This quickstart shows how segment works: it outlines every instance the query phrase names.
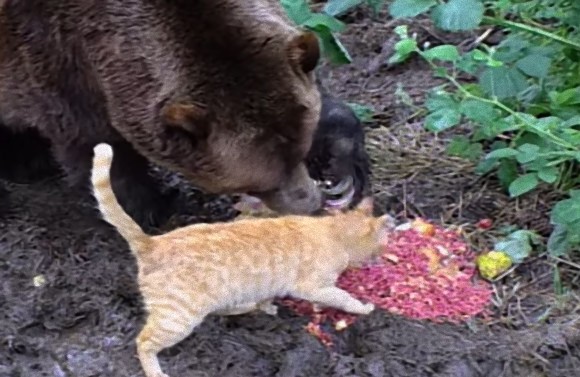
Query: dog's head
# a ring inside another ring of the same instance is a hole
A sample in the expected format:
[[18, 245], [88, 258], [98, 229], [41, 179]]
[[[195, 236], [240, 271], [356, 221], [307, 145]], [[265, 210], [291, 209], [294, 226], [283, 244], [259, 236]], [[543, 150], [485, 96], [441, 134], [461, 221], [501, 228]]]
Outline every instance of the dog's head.
[[348, 207], [352, 208], [360, 202], [364, 196], [368, 195], [370, 190], [370, 163], [365, 147], [364, 131], [360, 121], [353, 111], [347, 104], [329, 96], [323, 94], [321, 114], [317, 131], [316, 131], [312, 147], [307, 158], [307, 164], [310, 175], [322, 184], [322, 189], [327, 198], [327, 204], [331, 207]]

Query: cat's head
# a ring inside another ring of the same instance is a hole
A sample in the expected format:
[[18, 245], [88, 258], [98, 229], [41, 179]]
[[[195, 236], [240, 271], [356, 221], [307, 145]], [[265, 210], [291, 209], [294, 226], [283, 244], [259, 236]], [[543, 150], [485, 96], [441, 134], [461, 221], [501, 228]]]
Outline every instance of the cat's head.
[[341, 237], [344, 241], [346, 249], [349, 254], [351, 265], [358, 265], [362, 262], [367, 261], [380, 255], [383, 250], [396, 226], [395, 219], [387, 214], [377, 217], [373, 215], [373, 201], [372, 197], [365, 197], [354, 209], [345, 211], [341, 210], [333, 210], [329, 211], [336, 221], [336, 228], [339, 232], [338, 237]]

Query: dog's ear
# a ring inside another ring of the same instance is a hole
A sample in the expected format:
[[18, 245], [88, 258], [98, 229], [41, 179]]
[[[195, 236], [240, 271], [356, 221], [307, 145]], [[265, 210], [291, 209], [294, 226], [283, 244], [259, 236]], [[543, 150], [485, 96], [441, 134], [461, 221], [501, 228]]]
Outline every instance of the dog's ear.
[[288, 46], [288, 55], [293, 68], [298, 69], [307, 74], [313, 71], [316, 67], [320, 58], [320, 48], [318, 39], [314, 33], [309, 31], [304, 31], [299, 35], [290, 40]]
[[202, 104], [191, 102], [178, 102], [171, 102], [163, 106], [161, 110], [161, 119], [166, 126], [181, 129], [192, 135], [197, 141], [206, 140], [210, 133], [210, 129], [211, 125], [209, 120], [207, 108]]

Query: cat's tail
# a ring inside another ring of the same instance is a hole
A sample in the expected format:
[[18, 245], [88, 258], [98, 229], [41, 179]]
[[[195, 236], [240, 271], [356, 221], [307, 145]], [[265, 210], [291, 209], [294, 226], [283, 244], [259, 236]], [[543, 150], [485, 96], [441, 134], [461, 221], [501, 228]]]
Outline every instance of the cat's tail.
[[115, 227], [128, 243], [134, 253], [144, 249], [150, 240], [150, 236], [146, 234], [143, 230], [124, 210], [120, 205], [112, 189], [110, 177], [110, 172], [113, 159], [113, 150], [111, 146], [105, 143], [100, 143], [93, 148], [94, 153], [91, 177], [94, 195], [97, 200], [99, 209], [106, 221]]

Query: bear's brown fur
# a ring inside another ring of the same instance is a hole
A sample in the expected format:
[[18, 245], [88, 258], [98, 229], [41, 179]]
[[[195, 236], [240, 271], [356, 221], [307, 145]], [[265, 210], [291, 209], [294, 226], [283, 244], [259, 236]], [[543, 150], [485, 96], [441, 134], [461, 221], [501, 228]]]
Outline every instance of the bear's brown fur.
[[93, 146], [101, 142], [112, 144], [117, 156], [112, 171], [113, 185], [125, 208], [142, 223], [147, 221], [143, 208], [167, 207], [147, 173], [148, 160], [185, 175], [194, 185], [213, 193], [247, 192], [262, 198], [274, 209], [282, 212], [307, 213], [320, 209], [323, 196], [308, 175], [303, 161], [310, 148], [320, 112], [320, 98], [313, 72], [319, 58], [319, 47], [315, 35], [298, 30], [286, 16], [278, 0], [5, 0], [0, 11], [0, 122], [13, 130], [34, 128], [51, 141], [53, 153], [73, 184], [87, 185]]

